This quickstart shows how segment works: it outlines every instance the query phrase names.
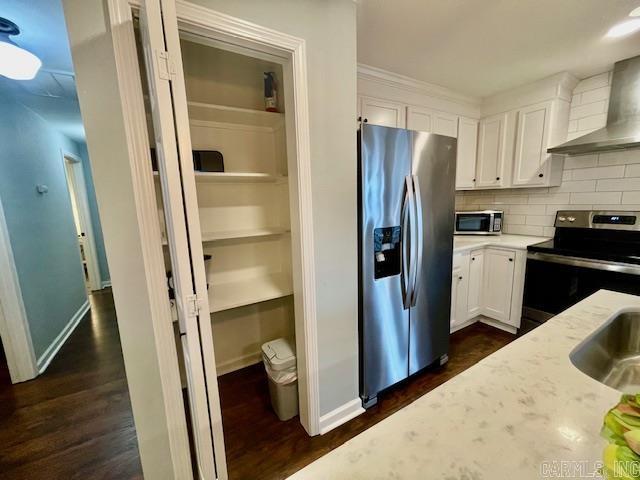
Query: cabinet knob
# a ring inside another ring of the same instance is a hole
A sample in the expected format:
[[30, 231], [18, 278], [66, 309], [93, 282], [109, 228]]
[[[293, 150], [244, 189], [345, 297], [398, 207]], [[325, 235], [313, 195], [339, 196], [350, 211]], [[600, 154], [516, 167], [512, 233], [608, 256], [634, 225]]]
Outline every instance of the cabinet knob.
[[544, 176], [543, 172], [542, 174], [541, 172], [538, 176], [541, 178]]
[[360, 115], [357, 120], [360, 121], [362, 121], [362, 117]]
[[512, 262], [513, 262], [513, 258], [509, 258], [509, 261]]
[[366, 117], [363, 121], [365, 122], [363, 123], [367, 123], [368, 121], [368, 120]]
[[500, 179], [500, 177], [496, 177], [496, 180], [499, 181]]
[[463, 276], [459, 276], [458, 279], [461, 280], [463, 279]]
[[471, 260], [474, 261], [475, 261], [475, 257], [472, 257]]
[[476, 182], [476, 181], [475, 177], [472, 181], [475, 182]]

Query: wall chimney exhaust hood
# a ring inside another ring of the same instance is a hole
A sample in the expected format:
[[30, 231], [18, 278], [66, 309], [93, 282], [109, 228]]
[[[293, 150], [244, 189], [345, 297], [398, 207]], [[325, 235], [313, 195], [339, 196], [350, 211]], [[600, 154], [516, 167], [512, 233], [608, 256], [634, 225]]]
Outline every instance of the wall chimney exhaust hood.
[[548, 153], [574, 155], [605, 151], [627, 149], [640, 147], [640, 55], [615, 63], [613, 74], [606, 127], [547, 150]]

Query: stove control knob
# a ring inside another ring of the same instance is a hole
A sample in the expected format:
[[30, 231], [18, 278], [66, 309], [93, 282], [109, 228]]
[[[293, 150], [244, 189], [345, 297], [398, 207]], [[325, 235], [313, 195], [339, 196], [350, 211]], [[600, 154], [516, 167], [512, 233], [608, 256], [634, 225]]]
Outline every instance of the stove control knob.
[[567, 217], [567, 220], [572, 223], [575, 222], [576, 218], [574, 217]]
[[558, 219], [561, 223], [562, 222], [566, 221], [566, 217], [562, 216], [559, 216]]

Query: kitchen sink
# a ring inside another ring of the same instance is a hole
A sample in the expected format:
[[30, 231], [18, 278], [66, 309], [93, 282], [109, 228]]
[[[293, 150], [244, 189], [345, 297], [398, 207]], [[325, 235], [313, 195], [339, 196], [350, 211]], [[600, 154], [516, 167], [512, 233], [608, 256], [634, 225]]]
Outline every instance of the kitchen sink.
[[570, 360], [579, 370], [602, 383], [625, 393], [635, 393], [640, 392], [640, 311], [620, 313], [577, 346], [570, 354]]

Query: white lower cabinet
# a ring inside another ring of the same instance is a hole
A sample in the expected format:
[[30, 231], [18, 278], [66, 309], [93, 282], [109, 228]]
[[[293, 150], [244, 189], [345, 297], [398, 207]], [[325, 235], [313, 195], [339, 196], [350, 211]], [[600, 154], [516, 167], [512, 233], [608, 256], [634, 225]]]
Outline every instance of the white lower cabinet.
[[484, 254], [484, 249], [476, 250], [470, 252], [468, 295], [467, 314], [467, 319], [470, 319], [482, 313], [482, 306], [483, 300], [482, 296]]
[[484, 310], [484, 315], [503, 322], [507, 323], [510, 317], [511, 301], [513, 290], [515, 252], [507, 250], [487, 248], [484, 253], [484, 267], [482, 287], [482, 295]]
[[526, 251], [487, 247], [483, 247], [467, 252], [454, 253], [453, 260], [451, 302], [451, 331], [458, 330], [473, 322], [475, 318], [481, 316], [482, 321], [514, 333], [520, 325], [526, 256]]
[[467, 311], [469, 276], [469, 252], [454, 255], [452, 275], [451, 306], [451, 328], [452, 330], [468, 321]]

